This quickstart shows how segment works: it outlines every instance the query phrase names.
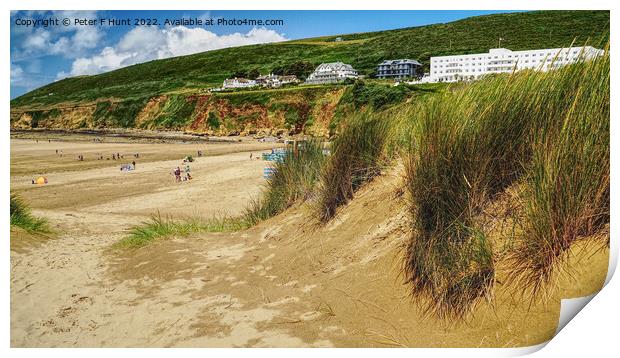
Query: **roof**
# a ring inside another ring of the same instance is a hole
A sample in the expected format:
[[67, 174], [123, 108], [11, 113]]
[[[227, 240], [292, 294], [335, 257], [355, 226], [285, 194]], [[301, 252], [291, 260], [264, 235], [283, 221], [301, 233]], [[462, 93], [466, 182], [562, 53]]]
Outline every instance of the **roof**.
[[423, 65], [416, 60], [408, 59], [396, 59], [394, 60], [385, 60], [379, 65], [386, 65], [405, 64], [412, 64], [421, 66]]
[[351, 65], [342, 63], [343, 62], [334, 62], [332, 63], [324, 63], [320, 65], [316, 68], [315, 72], [324, 71], [355, 71], [355, 70]]
[[236, 81], [242, 83], [254, 82], [252, 81], [254, 80], [250, 80], [245, 78], [234, 78], [232, 79], [226, 79], [225, 82], [232, 82]]

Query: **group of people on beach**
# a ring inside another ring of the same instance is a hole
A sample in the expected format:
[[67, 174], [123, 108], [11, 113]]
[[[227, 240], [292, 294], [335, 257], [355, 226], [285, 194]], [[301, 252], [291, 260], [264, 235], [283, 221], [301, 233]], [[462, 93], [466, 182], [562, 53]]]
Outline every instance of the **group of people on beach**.
[[175, 167], [172, 172], [175, 177], [175, 181], [177, 182], [188, 181], [193, 179], [190, 173], [190, 167], [189, 163], [185, 163], [184, 172], [182, 171], [180, 166]]
[[[120, 168], [121, 171], [126, 171], [135, 170], [136, 166], [136, 161], [134, 160], [130, 163], [126, 164], [122, 164]], [[124, 159], [124, 154], [118, 152], [112, 153], [111, 160], [119, 160]], [[97, 156], [97, 160], [110, 160], [110, 157], [106, 157], [101, 153], [96, 153]], [[84, 161], [84, 154], [77, 154], [77, 161]], [[56, 150], [56, 154], [62, 157], [63, 151]], [[137, 152], [133, 154], [133, 158], [138, 158], [141, 156]]]
[[[116, 152], [118, 153], [112, 153], [111, 159], [114, 160], [119, 160], [124, 159], [124, 154], [120, 153]], [[110, 160], [110, 157], [107, 157], [105, 156], [101, 153], [96, 153], [97, 155], [97, 160]], [[134, 153], [133, 156], [135, 158], [140, 158], [139, 153]], [[83, 155], [82, 158], [81, 160], [83, 160]], [[78, 158], [80, 161], [79, 157]]]

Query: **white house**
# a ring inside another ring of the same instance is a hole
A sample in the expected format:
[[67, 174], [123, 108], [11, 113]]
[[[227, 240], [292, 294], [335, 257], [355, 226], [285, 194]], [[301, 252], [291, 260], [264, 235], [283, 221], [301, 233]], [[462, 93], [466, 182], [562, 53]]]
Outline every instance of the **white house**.
[[306, 80], [306, 84], [321, 84], [334, 83], [343, 81], [347, 78], [358, 78], [358, 73], [351, 65], [340, 62], [336, 62], [332, 63], [324, 63], [318, 66], [315, 70]]
[[286, 84], [295, 83], [300, 82], [295, 75], [281, 75], [283, 76], [277, 75], [269, 74], [267, 75], [259, 76], [256, 80], [257, 84], [264, 87], [279, 87]]
[[582, 60], [587, 60], [602, 55], [604, 51], [590, 46], [580, 47], [545, 49], [518, 51], [514, 51], [504, 48], [490, 49], [488, 53], [431, 57], [430, 76], [430, 82], [452, 82], [462, 80], [474, 80], [484, 75], [494, 73], [508, 73], [525, 69], [532, 69], [545, 71]]
[[226, 89], [237, 88], [245, 88], [254, 87], [258, 85], [255, 80], [253, 80], [242, 78], [234, 78], [230, 79], [226, 79], [224, 80], [222, 88]]

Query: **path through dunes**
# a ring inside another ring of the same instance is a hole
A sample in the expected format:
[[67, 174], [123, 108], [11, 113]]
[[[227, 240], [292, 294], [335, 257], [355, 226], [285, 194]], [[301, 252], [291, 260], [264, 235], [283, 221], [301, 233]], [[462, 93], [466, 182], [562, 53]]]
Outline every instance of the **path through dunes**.
[[[12, 243], [11, 265], [12, 343], [18, 346], [41, 346], [56, 345], [46, 332], [66, 332], [72, 325], [59, 327], [53, 318], [47, 319], [50, 314], [60, 312], [62, 317], [73, 317], [68, 313], [97, 297], [101, 298], [108, 288], [98, 289], [92, 285], [103, 280], [98, 273], [109, 261], [101, 255], [110, 245], [121, 238], [127, 229], [157, 212], [176, 217], [196, 217], [209, 218], [215, 215], [238, 215], [244, 208], [250, 197], [256, 197], [260, 194], [264, 161], [250, 160], [250, 153], [257, 155], [275, 145], [253, 142], [247, 143], [165, 144], [104, 143], [12, 140], [11, 146], [12, 166], [11, 189], [21, 195], [31, 206], [35, 214], [46, 217], [59, 233], [58, 237], [50, 240], [29, 240], [28, 235], [15, 230], [11, 238], [22, 241]], [[187, 155], [195, 154], [199, 148], [208, 156], [197, 158], [190, 165], [194, 180], [176, 183], [169, 171], [182, 164], [180, 159]], [[124, 153], [125, 160], [119, 161], [94, 159], [99, 151], [109, 157], [114, 153]], [[34, 173], [46, 175], [50, 183], [43, 186], [30, 184]], [[137, 160], [136, 170], [126, 173], [120, 172], [120, 164]], [[85, 162], [76, 161], [77, 154], [85, 155]], [[59, 147], [63, 150], [63, 158], [54, 153]], [[134, 152], [140, 152], [140, 158], [133, 159]], [[23, 242], [32, 243], [31, 247], [24, 247]], [[171, 155], [178, 159], [170, 160]]]
[[517, 346], [537, 344], [551, 337], [556, 328], [560, 296], [591, 293], [603, 284], [607, 263], [607, 251], [585, 257], [573, 281], [564, 283], [560, 292], [545, 306], [536, 304], [527, 312], [529, 302], [518, 301], [509, 289], [498, 285], [496, 309], [482, 304], [467, 322], [453, 325], [422, 316], [399, 277], [402, 260], [401, 252], [410, 233], [404, 197], [399, 196], [400, 176], [389, 171], [357, 193], [355, 199], [324, 227], [317, 227], [306, 204], [297, 206], [244, 232], [193, 235], [189, 237], [161, 240], [140, 249], [116, 251], [109, 246], [123, 236], [125, 230], [157, 210], [175, 216], [208, 216], [223, 212], [235, 215], [241, 211], [250, 197], [259, 194], [264, 161], [251, 161], [247, 151], [199, 159], [191, 165], [195, 180], [176, 184], [167, 172], [177, 161], [163, 160], [140, 164], [134, 173], [117, 173], [118, 168], [91, 168], [77, 174], [70, 172], [48, 174], [50, 185], [41, 187], [23, 184], [20, 177], [12, 177], [12, 187], [33, 206], [35, 214], [48, 217], [51, 223], [58, 225], [60, 236], [11, 253], [11, 346], [59, 347], [248, 346], [338, 347], [347, 346]]

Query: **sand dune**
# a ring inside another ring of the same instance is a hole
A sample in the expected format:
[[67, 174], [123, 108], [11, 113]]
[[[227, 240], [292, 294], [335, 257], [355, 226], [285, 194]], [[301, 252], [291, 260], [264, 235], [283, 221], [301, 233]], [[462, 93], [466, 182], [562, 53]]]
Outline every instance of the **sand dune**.
[[[604, 280], [608, 254], [602, 251], [583, 257], [572, 279], [566, 278], [548, 304], [523, 302], [509, 287], [497, 286], [495, 306], [482, 304], [466, 322], [450, 324], [425, 317], [410, 297], [400, 275], [402, 249], [408, 237], [408, 215], [398, 188], [401, 183], [396, 173], [387, 173], [361, 190], [331, 223], [321, 228], [314, 223], [308, 205], [301, 205], [243, 232], [205, 234], [161, 240], [140, 249], [119, 251], [109, 247], [130, 227], [158, 210], [167, 215], [209, 217], [220, 213], [235, 215], [261, 190], [263, 161], [249, 160], [250, 149], [259, 154], [255, 143], [226, 146], [227, 153], [199, 158], [191, 166], [195, 180], [176, 184], [168, 172], [193, 145], [171, 144], [148, 144], [154, 156], [130, 173], [121, 173], [116, 166], [87, 163], [83, 169], [61, 170], [66, 167], [54, 162], [53, 146], [32, 150], [33, 143], [12, 141], [12, 165], [18, 167], [10, 186], [29, 200], [36, 214], [45, 216], [58, 227], [59, 237], [13, 245], [24, 233], [12, 233], [11, 274], [11, 346], [20, 347], [151, 347], [155, 346], [232, 347], [242, 346], [309, 347], [481, 346], [490, 347], [535, 345], [551, 337], [556, 328], [560, 298], [596, 292]], [[46, 155], [50, 185], [39, 187], [30, 185], [27, 169], [36, 170], [41, 162]], [[78, 143], [80, 151], [92, 150], [97, 144]], [[78, 149], [65, 142], [65, 153]], [[178, 158], [172, 160], [167, 153], [179, 153]]]

